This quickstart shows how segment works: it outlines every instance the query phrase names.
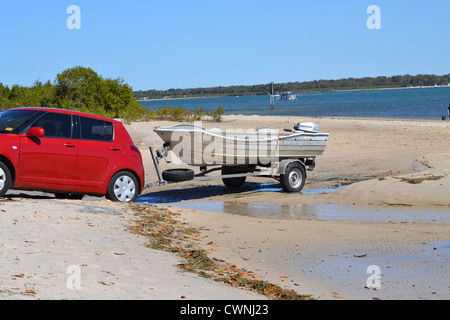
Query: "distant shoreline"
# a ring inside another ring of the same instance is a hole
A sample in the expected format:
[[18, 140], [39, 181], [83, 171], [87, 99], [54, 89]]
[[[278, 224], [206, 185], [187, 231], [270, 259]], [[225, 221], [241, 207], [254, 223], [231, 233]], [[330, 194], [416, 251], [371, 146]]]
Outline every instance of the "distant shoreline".
[[[450, 86], [421, 86], [399, 87], [372, 88], [356, 89], [343, 89], [337, 90], [315, 91], [305, 91], [293, 92], [294, 94], [315, 93], [339, 92], [369, 91], [384, 90], [412, 89], [418, 89], [441, 88], [450, 88]], [[245, 95], [222, 95], [200, 96], [178, 97], [173, 97], [150, 99], [137, 99], [138, 102], [151, 101], [179, 100], [199, 99], [212, 98], [234, 97], [247, 96], [260, 95], [258, 94], [249, 94]]]

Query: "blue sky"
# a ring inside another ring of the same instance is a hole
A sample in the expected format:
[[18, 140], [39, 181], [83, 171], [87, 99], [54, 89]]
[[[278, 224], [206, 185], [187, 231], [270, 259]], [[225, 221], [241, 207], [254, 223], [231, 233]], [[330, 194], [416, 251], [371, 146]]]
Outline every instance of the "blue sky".
[[[303, 81], [384, 75], [384, 76], [427, 73], [440, 75], [450, 73], [450, 0], [411, 1], [397, 0], [317, 0], [313, 1], [293, 0], [268, 1], [264, 0], [188, 0], [129, 0], [125, 1], [109, 0], [14, 0], [1, 0], [0, 5], [0, 83], [7, 85], [19, 84], [29, 86], [37, 79], [54, 81], [57, 74], [68, 68], [79, 65], [92, 68], [105, 78], [122, 78], [136, 90], [205, 87]], [[371, 15], [365, 12], [370, 5], [377, 5], [381, 11], [381, 30], [368, 30], [366, 22]], [[68, 30], [66, 22], [71, 15], [66, 12], [69, 5], [77, 5], [80, 9], [81, 30]]]

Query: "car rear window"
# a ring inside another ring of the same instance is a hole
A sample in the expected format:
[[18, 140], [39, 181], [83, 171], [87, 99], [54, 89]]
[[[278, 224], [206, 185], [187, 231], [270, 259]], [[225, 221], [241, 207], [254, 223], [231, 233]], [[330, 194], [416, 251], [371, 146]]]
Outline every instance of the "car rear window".
[[113, 124], [107, 121], [84, 117], [80, 117], [81, 131], [81, 139], [89, 140], [102, 141], [110, 142], [113, 141]]

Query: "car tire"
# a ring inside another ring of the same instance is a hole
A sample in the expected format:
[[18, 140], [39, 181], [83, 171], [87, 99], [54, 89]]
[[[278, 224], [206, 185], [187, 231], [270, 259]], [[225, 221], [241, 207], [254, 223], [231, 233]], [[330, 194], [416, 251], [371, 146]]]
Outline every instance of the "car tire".
[[12, 180], [11, 178], [11, 174], [9, 168], [2, 162], [0, 162], [0, 197], [3, 197], [9, 189], [11, 185]]
[[165, 181], [179, 182], [193, 180], [194, 178], [194, 171], [190, 169], [170, 169], [162, 172], [162, 176]]
[[122, 171], [115, 174], [111, 179], [108, 186], [106, 197], [111, 200], [115, 202], [134, 202], [139, 194], [139, 184], [137, 179], [134, 174], [127, 171]]

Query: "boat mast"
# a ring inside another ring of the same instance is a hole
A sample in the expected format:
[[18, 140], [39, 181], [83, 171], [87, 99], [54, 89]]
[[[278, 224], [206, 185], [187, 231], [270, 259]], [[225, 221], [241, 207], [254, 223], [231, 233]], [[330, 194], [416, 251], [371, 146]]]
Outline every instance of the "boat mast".
[[271, 82], [270, 93], [270, 110], [274, 110], [274, 84], [275, 83]]

